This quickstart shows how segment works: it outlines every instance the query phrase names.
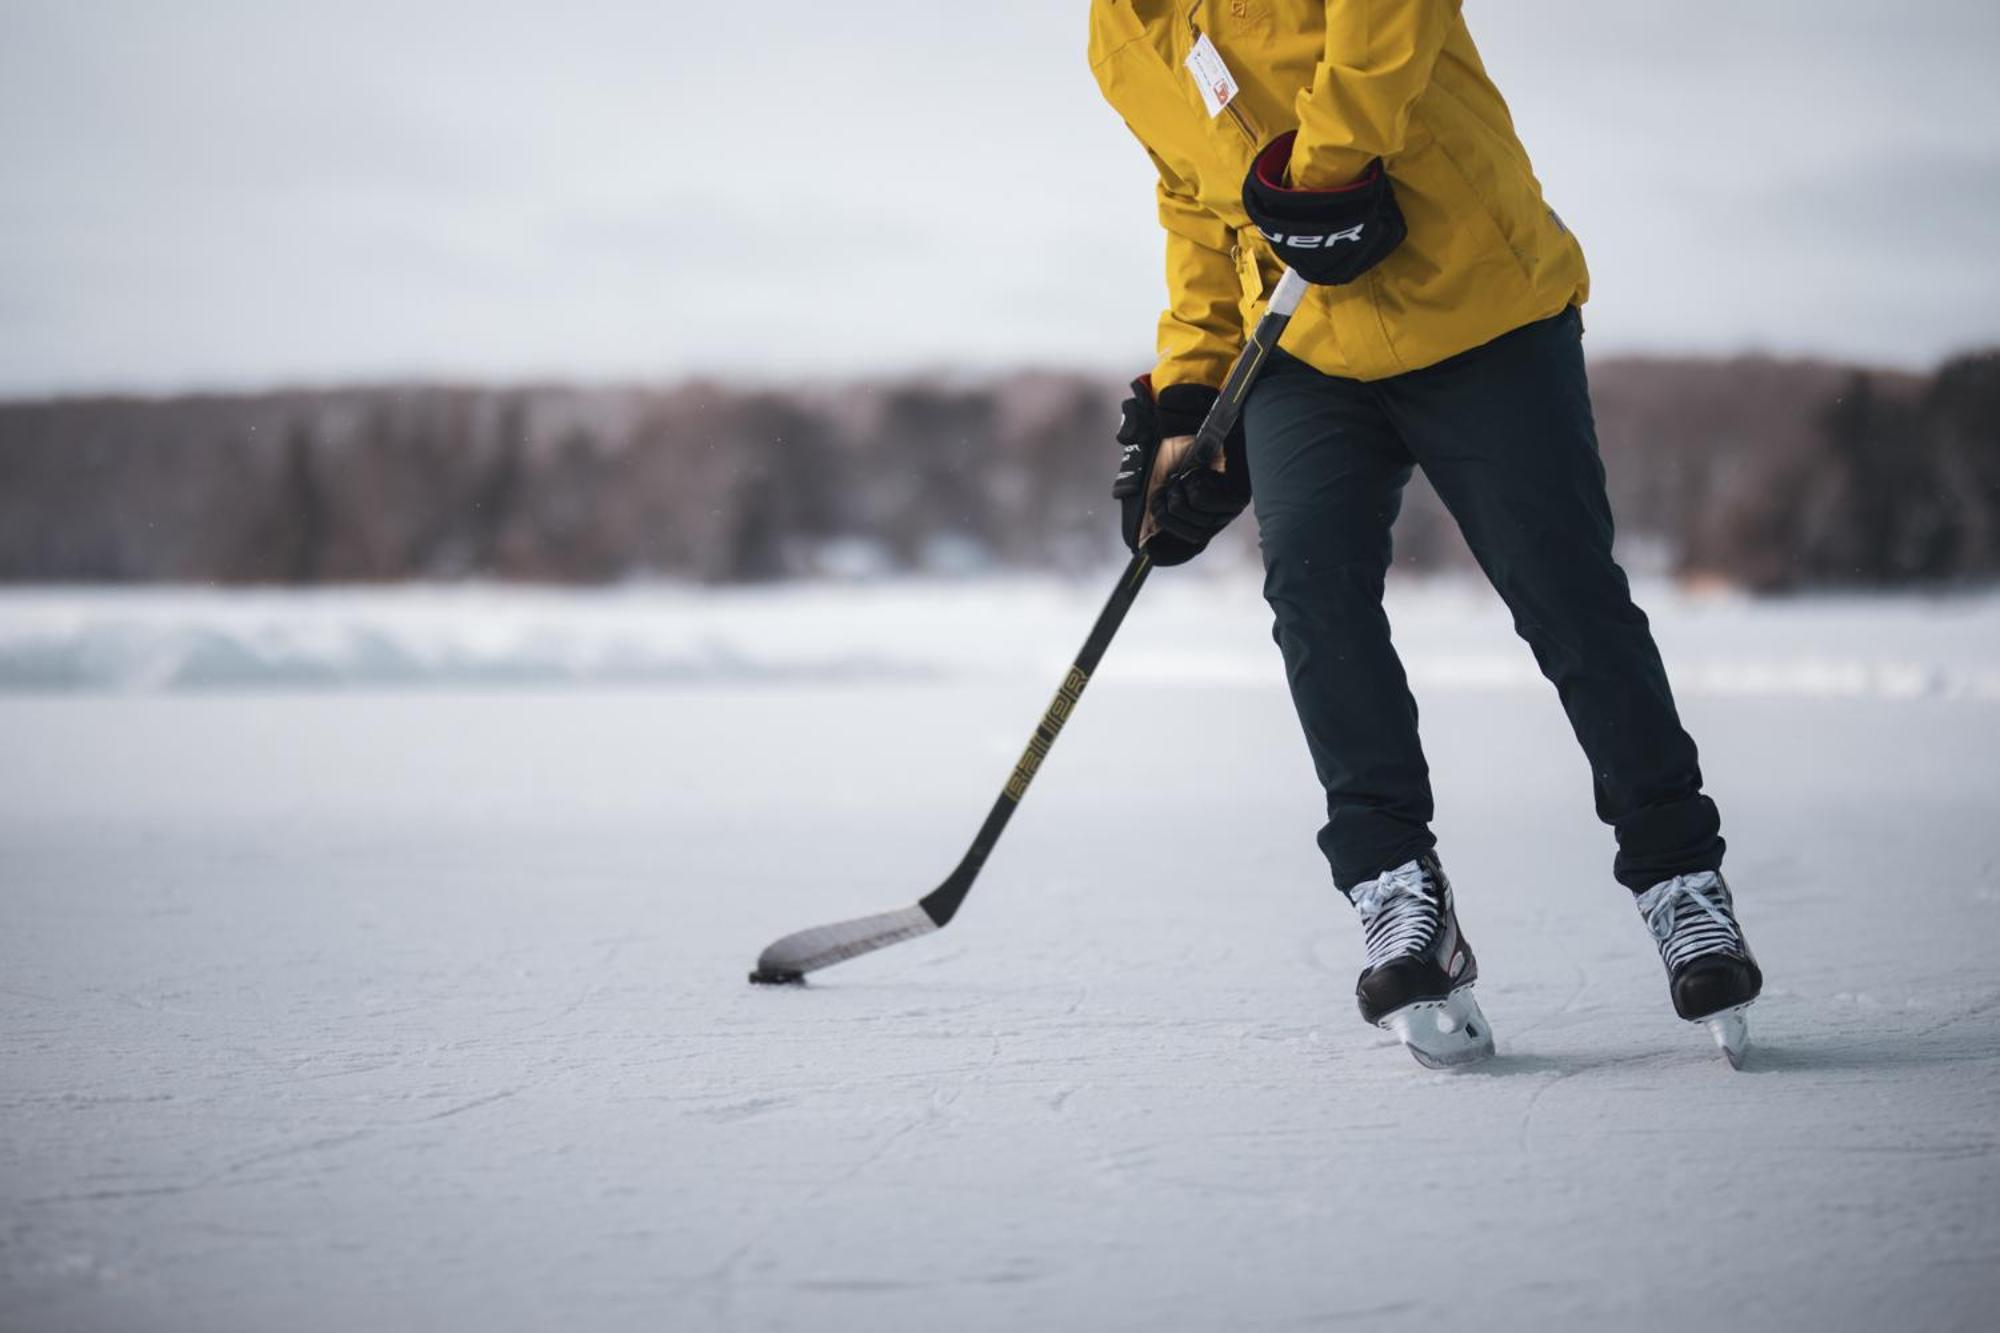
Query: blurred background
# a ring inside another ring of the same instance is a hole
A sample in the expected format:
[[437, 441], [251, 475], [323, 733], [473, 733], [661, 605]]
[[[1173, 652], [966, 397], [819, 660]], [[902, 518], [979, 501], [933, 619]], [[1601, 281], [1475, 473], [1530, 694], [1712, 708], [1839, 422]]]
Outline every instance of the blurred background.
[[[1149, 165], [1097, 94], [1083, 59], [1083, 0], [958, 9], [898, 0], [867, 5], [355, 4], [3, 0], [0, 54], [0, 580], [287, 584], [428, 580], [742, 582], [926, 572], [1098, 569], [1119, 554], [1106, 493], [1122, 382], [1147, 366], [1161, 284]], [[2000, 570], [2000, 282], [1991, 217], [2000, 200], [2000, 87], [1987, 77], [2000, 14], [1977, 0], [1651, 7], [1517, 0], [1466, 9], [1554, 203], [1583, 238], [1596, 280], [1588, 320], [1600, 426], [1629, 563], [1638, 571], [1764, 591], [1963, 583]], [[1466, 563], [1450, 523], [1419, 493], [1399, 530], [1399, 564], [1421, 571]], [[1250, 559], [1249, 521], [1229, 549]]]

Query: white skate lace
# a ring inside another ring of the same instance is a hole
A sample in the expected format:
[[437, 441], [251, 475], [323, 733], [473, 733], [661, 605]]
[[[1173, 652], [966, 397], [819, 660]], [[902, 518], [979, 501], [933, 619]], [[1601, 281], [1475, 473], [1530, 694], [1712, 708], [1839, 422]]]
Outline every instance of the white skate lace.
[[1733, 916], [1729, 891], [1717, 873], [1710, 871], [1674, 877], [1654, 885], [1637, 898], [1637, 906], [1659, 944], [1660, 953], [1670, 975], [1697, 957], [1721, 953], [1740, 956], [1743, 950], [1740, 929]]
[[1436, 889], [1418, 861], [1412, 861], [1356, 886], [1349, 896], [1365, 927], [1366, 964], [1371, 969], [1399, 956], [1420, 954], [1433, 940], [1440, 923], [1441, 905]]

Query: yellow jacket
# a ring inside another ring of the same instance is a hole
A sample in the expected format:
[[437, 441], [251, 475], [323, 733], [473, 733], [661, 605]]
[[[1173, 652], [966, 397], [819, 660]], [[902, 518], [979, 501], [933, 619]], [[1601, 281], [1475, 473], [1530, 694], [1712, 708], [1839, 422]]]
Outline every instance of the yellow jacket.
[[[1185, 382], [1219, 385], [1280, 268], [1240, 206], [1241, 185], [1257, 148], [1290, 128], [1299, 131], [1290, 166], [1292, 184], [1307, 189], [1344, 185], [1381, 157], [1408, 225], [1407, 240], [1383, 262], [1350, 286], [1312, 288], [1282, 340], [1286, 350], [1327, 373], [1368, 380], [1423, 368], [1586, 299], [1588, 279], [1581, 248], [1546, 203], [1503, 100], [1484, 69], [1455, 0], [1091, 0], [1089, 53], [1102, 93], [1148, 150], [1157, 169], [1170, 303], [1159, 325], [1156, 387]], [[1213, 117], [1184, 61], [1203, 34], [1213, 43], [1241, 91]]]

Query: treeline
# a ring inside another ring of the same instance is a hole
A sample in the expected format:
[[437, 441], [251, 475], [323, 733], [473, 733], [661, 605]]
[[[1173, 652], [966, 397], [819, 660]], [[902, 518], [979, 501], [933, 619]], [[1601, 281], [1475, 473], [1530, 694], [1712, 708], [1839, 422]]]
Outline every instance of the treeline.
[[[794, 390], [746, 390], [701, 381], [667, 389], [408, 386], [163, 399], [98, 398], [0, 404], [0, 579], [306, 584], [471, 577], [593, 583], [648, 575], [728, 582], [895, 572], [1091, 568], [1118, 552], [1108, 488], [1119, 385], [1074, 376], [1025, 375], [974, 383], [905, 382]], [[1725, 361], [1618, 359], [1592, 367], [1599, 429], [1628, 564], [1766, 590], [1970, 581], [2000, 574], [2000, 351], [1959, 358], [1929, 377], [1754, 358]], [[1399, 562], [1420, 569], [1470, 563], [1446, 515], [1419, 482], [1398, 528]], [[1247, 520], [1228, 542], [1244, 558], [1255, 540]]]
[[885, 385], [823, 391], [740, 391], [704, 382], [667, 389], [392, 387], [159, 400], [81, 399], [0, 406], [0, 578], [293, 583], [480, 577], [591, 583], [646, 575], [724, 582], [976, 565], [1059, 566], [1096, 562], [1104, 550], [1100, 496], [1109, 458], [1103, 385], [1077, 379], [1025, 376], [986, 386]]

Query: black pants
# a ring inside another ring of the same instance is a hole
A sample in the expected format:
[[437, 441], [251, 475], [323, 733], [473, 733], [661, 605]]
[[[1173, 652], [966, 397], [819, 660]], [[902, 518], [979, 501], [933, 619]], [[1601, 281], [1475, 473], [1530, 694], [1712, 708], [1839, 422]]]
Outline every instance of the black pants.
[[1280, 352], [1255, 386], [1245, 412], [1247, 452], [1266, 569], [1265, 587], [1293, 696], [1327, 800], [1328, 820], [1318, 839], [1343, 890], [1431, 849], [1433, 801], [1412, 698], [1381, 602], [1402, 488], [1419, 465], [1451, 513], [1558, 695], [1593, 770], [1597, 813], [1617, 832], [1616, 878], [1635, 892], [1672, 875], [1719, 867], [1724, 848], [1714, 804], [1703, 795], [1695, 745], [1681, 726], [1658, 650], [1612, 551], [1613, 527], [1594, 430], [1577, 312], [1570, 310], [1426, 369], [1370, 383], [1332, 377]]

